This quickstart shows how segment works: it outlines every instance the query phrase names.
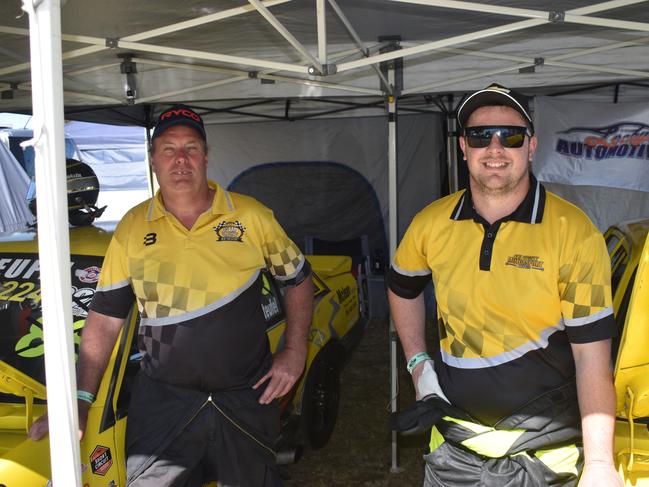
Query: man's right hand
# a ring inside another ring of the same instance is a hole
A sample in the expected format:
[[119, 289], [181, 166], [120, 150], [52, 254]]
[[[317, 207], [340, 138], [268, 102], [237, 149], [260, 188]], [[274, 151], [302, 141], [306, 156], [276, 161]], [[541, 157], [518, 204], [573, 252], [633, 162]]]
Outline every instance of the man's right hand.
[[[39, 441], [49, 433], [48, 415], [44, 414], [35, 421], [30, 428], [28, 434], [29, 438], [35, 441]], [[91, 405], [88, 402], [79, 400], [78, 402], [79, 436], [79, 441], [83, 438], [86, 428], [89, 410]]]
[[416, 393], [416, 400], [420, 400], [428, 395], [435, 394], [450, 404], [450, 402], [445, 395], [440, 387], [437, 375], [434, 369], [432, 360], [425, 360], [416, 366], [412, 371], [412, 377]]

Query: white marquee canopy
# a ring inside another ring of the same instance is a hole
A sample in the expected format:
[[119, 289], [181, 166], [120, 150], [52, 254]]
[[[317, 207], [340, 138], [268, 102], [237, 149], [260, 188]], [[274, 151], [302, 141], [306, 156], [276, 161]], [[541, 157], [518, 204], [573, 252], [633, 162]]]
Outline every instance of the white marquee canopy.
[[[181, 101], [222, 109], [229, 108], [240, 118], [251, 112], [281, 118], [341, 108], [339, 101], [351, 98], [378, 97], [392, 90], [377, 63], [400, 59], [404, 62], [402, 90], [397, 89], [404, 110], [410, 106], [436, 108], [433, 95], [464, 92], [482, 87], [494, 79], [509, 87], [524, 88], [529, 94], [561, 92], [563, 87], [624, 83], [621, 95], [625, 99], [648, 99], [642, 81], [649, 76], [646, 59], [649, 36], [649, 11], [646, 0], [616, 0], [598, 3], [581, 0], [557, 1], [495, 1], [486, 3], [424, 0], [187, 0], [182, 5], [170, 0], [132, 2], [125, 1], [66, 0], [61, 8], [64, 102], [67, 109], [91, 105], [113, 106]], [[20, 0], [5, 0], [0, 7], [0, 92], [0, 111], [30, 110], [29, 31]], [[597, 92], [612, 101], [613, 87]], [[304, 98], [333, 98], [333, 100], [307, 103]], [[268, 103], [268, 99], [292, 99], [292, 103]], [[251, 99], [266, 99], [265, 104], [249, 106]], [[383, 104], [365, 110], [383, 111]], [[228, 120], [217, 113], [214, 120]]]

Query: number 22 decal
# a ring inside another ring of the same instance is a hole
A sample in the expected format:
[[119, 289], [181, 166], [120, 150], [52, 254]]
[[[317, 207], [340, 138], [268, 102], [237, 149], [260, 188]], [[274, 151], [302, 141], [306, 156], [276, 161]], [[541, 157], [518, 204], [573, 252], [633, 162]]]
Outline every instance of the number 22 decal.
[[[0, 300], [22, 302], [27, 298], [39, 302], [40, 300], [40, 289], [36, 289], [36, 284], [32, 282], [26, 282], [20, 283], [17, 281], [5, 281], [0, 288]], [[18, 292], [14, 291], [18, 290]]]

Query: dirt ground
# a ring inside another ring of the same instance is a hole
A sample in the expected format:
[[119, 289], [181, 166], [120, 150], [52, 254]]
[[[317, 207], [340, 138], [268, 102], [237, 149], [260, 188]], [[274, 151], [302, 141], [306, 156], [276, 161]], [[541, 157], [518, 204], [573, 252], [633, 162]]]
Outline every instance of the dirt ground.
[[[400, 473], [391, 473], [391, 436], [387, 426], [390, 394], [388, 320], [373, 320], [368, 323], [364, 336], [342, 373], [340, 405], [336, 427], [329, 442], [320, 450], [306, 449], [302, 458], [295, 464], [283, 467], [281, 471], [286, 487], [346, 487], [363, 486], [386, 487], [420, 486], [423, 481], [423, 464], [422, 455], [428, 440], [427, 435], [400, 437], [399, 441]], [[400, 404], [402, 408], [414, 401], [413, 389], [400, 353]]]

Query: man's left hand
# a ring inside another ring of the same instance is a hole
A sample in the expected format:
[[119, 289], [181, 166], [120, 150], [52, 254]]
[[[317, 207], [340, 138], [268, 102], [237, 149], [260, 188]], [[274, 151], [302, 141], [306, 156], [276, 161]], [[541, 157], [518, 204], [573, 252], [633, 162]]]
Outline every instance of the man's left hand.
[[264, 392], [259, 399], [259, 404], [268, 404], [278, 397], [282, 396], [288, 393], [299, 378], [304, 370], [306, 355], [306, 347], [302, 350], [297, 350], [287, 347], [274, 355], [272, 367], [252, 388], [256, 389], [269, 379], [271, 379]]
[[623, 487], [624, 484], [614, 465], [606, 463], [587, 463], [584, 467], [582, 475], [578, 484], [578, 487]]

